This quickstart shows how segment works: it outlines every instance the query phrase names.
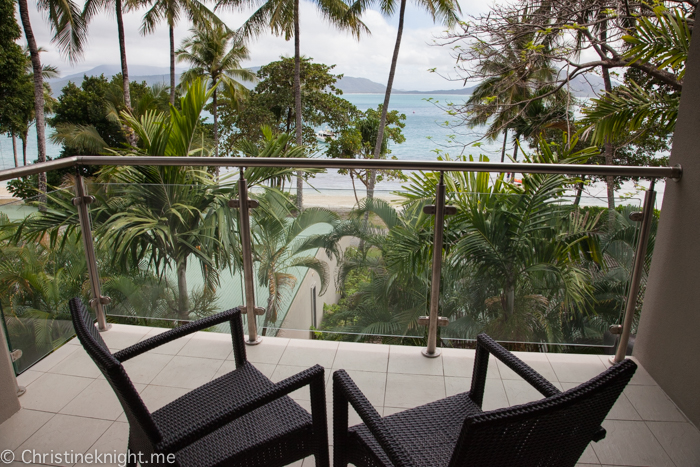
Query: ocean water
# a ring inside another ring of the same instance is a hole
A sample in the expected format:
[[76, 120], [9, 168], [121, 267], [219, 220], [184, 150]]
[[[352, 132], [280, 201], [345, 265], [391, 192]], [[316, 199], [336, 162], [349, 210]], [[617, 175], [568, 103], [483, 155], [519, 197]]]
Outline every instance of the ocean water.
[[[400, 159], [435, 159], [437, 149], [444, 149], [449, 135], [455, 132], [444, 124], [450, 121], [447, 114], [427, 99], [431, 97], [442, 103], [449, 99], [455, 102], [464, 102], [465, 96], [448, 96], [438, 95], [434, 96], [418, 95], [394, 95], [391, 99], [390, 109], [406, 114], [405, 127], [403, 131], [406, 140], [403, 144], [391, 146], [392, 154]], [[383, 100], [384, 96], [379, 94], [346, 94], [342, 96], [363, 111], [370, 108], [376, 108]], [[0, 138], [0, 168], [4, 169], [14, 167], [11, 139], [3, 134]], [[34, 127], [30, 131], [28, 149], [28, 160], [33, 163], [36, 159], [36, 139]], [[60, 146], [53, 144], [47, 140], [47, 156], [56, 157], [60, 154]], [[500, 143], [496, 142], [485, 148], [481, 148], [481, 152], [495, 153], [500, 154]], [[17, 139], [19, 164], [22, 165], [21, 142]], [[448, 149], [450, 153], [458, 153], [454, 145]], [[51, 128], [47, 126], [47, 136], [51, 134]]]
[[[426, 95], [396, 94], [391, 97], [390, 110], [397, 110], [406, 116], [403, 132], [406, 140], [403, 144], [390, 144], [391, 155], [401, 160], [435, 160], [441, 152], [455, 156], [462, 154], [475, 156], [486, 155], [492, 161], [500, 160], [502, 140], [490, 142], [483, 139], [484, 127], [471, 130], [452, 127], [458, 122], [439, 107], [451, 102], [457, 105], [467, 98], [462, 95]], [[346, 191], [352, 189], [349, 177], [337, 174], [336, 170], [329, 170], [328, 173], [317, 175], [311, 182], [313, 187], [320, 190], [339, 190]], [[342, 96], [363, 111], [369, 108], [376, 108], [383, 100], [384, 94], [346, 94]], [[14, 162], [11, 139], [4, 134], [0, 138], [0, 169], [14, 168]], [[605, 185], [598, 183], [587, 188], [586, 192], [587, 198], [605, 198]], [[33, 127], [30, 131], [28, 150], [28, 162], [36, 161], [36, 137]], [[377, 189], [391, 191], [400, 189], [401, 183], [397, 181], [386, 181], [378, 185]], [[631, 183], [625, 183], [620, 193], [621, 197], [632, 195], [640, 189]], [[61, 147], [47, 140], [47, 155], [56, 158], [60, 153]], [[21, 143], [18, 139], [18, 163], [22, 165]], [[659, 207], [664, 185], [657, 185]], [[506, 152], [512, 154], [512, 144], [508, 144]], [[47, 126], [47, 137], [53, 130]], [[602, 201], [593, 204], [606, 204]]]

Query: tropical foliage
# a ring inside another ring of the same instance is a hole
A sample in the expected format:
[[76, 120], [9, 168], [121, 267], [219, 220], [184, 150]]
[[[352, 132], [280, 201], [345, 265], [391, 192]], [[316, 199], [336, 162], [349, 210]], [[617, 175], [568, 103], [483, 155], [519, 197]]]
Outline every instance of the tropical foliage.
[[[632, 262], [637, 225], [627, 218], [631, 207], [609, 216], [601, 209], [578, 207], [564, 196], [569, 181], [565, 176], [536, 174], [523, 177], [522, 184], [510, 183], [503, 174], [494, 178], [485, 173], [452, 173], [444, 174], [450, 204], [458, 209], [446, 222], [440, 313], [449, 319], [449, 325], [441, 330], [442, 339], [473, 339], [480, 332], [487, 332], [501, 340], [524, 342], [600, 343], [608, 326], [618, 321], [625, 298], [625, 290]], [[381, 335], [386, 342], [420, 338], [424, 331], [418, 324], [418, 318], [426, 313], [430, 287], [433, 217], [423, 213], [423, 207], [432, 202], [440, 174], [414, 174], [398, 195], [404, 199], [400, 210], [378, 199], [363, 200], [348, 220], [338, 225], [332, 235], [361, 237], [366, 248], [345, 253], [336, 279], [344, 295], [339, 304], [329, 308], [321, 330], [337, 332], [331, 338], [376, 340]], [[529, 162], [554, 163], [580, 163], [598, 152], [593, 147], [575, 151], [540, 140], [538, 152], [525, 158]], [[368, 210], [381, 222], [366, 227], [360, 220]], [[614, 225], [606, 225], [612, 217]]]

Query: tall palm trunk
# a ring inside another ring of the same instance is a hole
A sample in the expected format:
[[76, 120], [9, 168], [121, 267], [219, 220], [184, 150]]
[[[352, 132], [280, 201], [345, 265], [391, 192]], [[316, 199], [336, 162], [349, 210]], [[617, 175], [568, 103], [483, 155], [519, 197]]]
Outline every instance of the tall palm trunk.
[[13, 132], [12, 135], [12, 143], [14, 159], [15, 167], [18, 167], [17, 145], [16, 140], [16, 136]]
[[508, 320], [514, 314], [515, 302], [515, 284], [508, 280], [504, 288], [503, 305], [505, 313], [505, 319]]
[[186, 260], [177, 265], [178, 293], [178, 318], [181, 320], [189, 320], [189, 305], [187, 285], [186, 270]]
[[[214, 90], [212, 94], [212, 110], [213, 118], [214, 124], [213, 122], [214, 144], [214, 156], [218, 158], [218, 146], [219, 142], [218, 129], [218, 122], [217, 99], [217, 90], [216, 86], [219, 84], [214, 81]], [[217, 170], [218, 173], [218, 167]]]
[[[129, 79], [125, 43], [125, 37], [122, 13], [122, 0], [115, 0], [115, 8], [118, 30], [120, 52], [120, 56], [123, 85], [123, 92], [125, 105], [128, 110], [132, 110], [131, 103]], [[134, 147], [136, 146], [136, 138], [132, 128], [127, 128], [127, 139], [130, 145]]]
[[[46, 162], [45, 132], [45, 121], [44, 108], [45, 104], [42, 71], [42, 67], [38, 49], [31, 25], [29, 16], [27, 0], [18, 0], [21, 19], [29, 49], [33, 71], [34, 89], [34, 98], [35, 116], [37, 139], [37, 158], [38, 162]], [[38, 182], [40, 193], [46, 194], [47, 189], [47, 184], [46, 173], [43, 172], [38, 175]]]
[[[516, 137], [514, 143], [514, 152], [513, 161], [515, 162], [517, 161], [519, 145], [518, 144], [518, 136], [516, 133]], [[514, 180], [515, 172], [514, 172], [510, 174], [510, 177], [511, 181]]]
[[503, 163], [505, 159], [505, 155], [506, 147], [507, 142], [508, 128], [505, 128], [504, 133], [504, 138], [502, 147], [501, 162], [502, 163]]
[[[300, 0], [294, 0], [294, 40], [295, 50], [294, 73], [295, 116], [295, 124], [296, 142], [297, 146], [301, 146], [303, 142], [302, 137], [302, 115], [301, 96], [300, 73], [300, 32], [299, 9], [299, 4]], [[303, 208], [303, 182], [302, 173], [300, 170], [297, 174], [297, 208], [300, 212]]]
[[175, 48], [174, 31], [174, 27], [173, 22], [170, 22], [169, 25], [170, 52], [170, 104], [174, 106], [175, 100]]
[[23, 161], [23, 165], [26, 166], [27, 164], [27, 148], [28, 130], [26, 130], [20, 138], [22, 142]]
[[[610, 228], [612, 228], [612, 222], [614, 218], [615, 201], [614, 200], [614, 176], [606, 176], [607, 191], [609, 214]], [[604, 145], [604, 149], [605, 165], [613, 165], [614, 148], [611, 141], [607, 141]], [[606, 93], [612, 92], [612, 86], [608, 67], [604, 66], [602, 68], [602, 76], [604, 81], [604, 85]], [[600, 36], [601, 42], [606, 43], [607, 39], [607, 21], [601, 21], [600, 30]], [[605, 49], [601, 49], [606, 58], [607, 60], [607, 53]], [[601, 12], [600, 16], [604, 18], [606, 15]]]
[[[401, 0], [397, 35], [393, 53], [391, 66], [384, 99], [373, 156], [374, 160], [380, 158], [384, 137], [384, 132], [391, 94], [398, 58], [403, 30], [406, 5], [406, 0]], [[371, 170], [367, 188], [368, 194], [367, 198], [373, 198], [376, 181], [376, 170]]]
[[580, 181], [577, 185], [576, 190], [576, 194], [574, 202], [574, 206], [579, 206], [582, 195], [582, 193], [584, 186], [584, 177], [582, 176]]
[[[606, 176], [607, 192], [608, 204], [610, 219], [612, 220], [615, 207], [615, 202], [614, 198], [615, 194], [614, 177], [610, 175]], [[604, 145], [604, 149], [605, 165], [614, 165], [614, 148], [612, 143], [608, 141]], [[602, 71], [606, 93], [612, 92], [611, 78], [610, 80], [609, 69], [603, 66]]]

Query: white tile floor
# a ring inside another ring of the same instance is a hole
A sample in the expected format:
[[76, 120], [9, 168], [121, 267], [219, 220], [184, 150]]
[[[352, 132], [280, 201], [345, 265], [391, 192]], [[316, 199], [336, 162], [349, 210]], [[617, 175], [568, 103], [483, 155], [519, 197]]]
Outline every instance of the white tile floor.
[[[33, 448], [37, 451], [111, 452], [125, 450], [128, 431], [126, 419], [113, 392], [77, 341], [72, 340], [19, 377], [19, 384], [27, 386], [27, 393], [19, 399], [24, 408], [0, 426], [0, 450], [14, 450], [19, 461], [22, 451]], [[327, 394], [329, 415], [332, 408], [330, 375], [335, 369], [345, 368], [380, 413], [387, 415], [469, 389], [474, 355], [470, 350], [445, 349], [440, 357], [430, 360], [421, 355], [420, 348], [324, 341], [293, 340], [267, 337], [261, 345], [246, 348], [249, 360], [274, 381], [279, 381], [315, 363], [325, 365], [329, 382]], [[580, 460], [580, 465], [619, 466], [700, 466], [700, 433], [675, 406], [641, 366], [604, 423], [608, 433], [606, 439], [589, 447]], [[200, 385], [233, 369], [234, 365], [229, 335], [198, 332], [127, 362], [126, 367], [147, 406], [153, 411]], [[608, 364], [606, 356], [518, 353], [520, 357], [561, 389], [567, 390], [603, 371]], [[491, 360], [483, 408], [490, 409], [523, 403], [540, 398], [539, 394], [505, 366]], [[115, 325], [102, 335], [112, 351], [120, 349], [163, 330], [145, 327]], [[292, 395], [303, 406], [309, 408], [309, 390], [299, 390]], [[294, 465], [313, 465], [312, 459]], [[350, 423], [358, 422], [355, 414]]]

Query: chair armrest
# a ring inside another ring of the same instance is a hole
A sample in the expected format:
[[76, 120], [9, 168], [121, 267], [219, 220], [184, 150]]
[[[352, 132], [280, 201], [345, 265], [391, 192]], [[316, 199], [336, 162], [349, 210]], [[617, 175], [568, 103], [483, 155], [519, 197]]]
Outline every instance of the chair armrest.
[[339, 370], [333, 373], [334, 423], [335, 449], [343, 449], [344, 440], [347, 436], [348, 424], [348, 403], [353, 407], [392, 462], [395, 467], [409, 467], [414, 466], [412, 459], [391, 433], [379, 414], [352, 380], [345, 370]]
[[123, 362], [174, 340], [227, 321], [232, 321], [231, 331], [234, 341], [240, 337], [233, 329], [237, 327], [233, 323], [236, 319], [240, 322], [240, 311], [235, 308], [214, 315], [190, 322], [182, 326], [172, 329], [150, 338], [146, 339], [115, 353], [114, 356], [118, 361]]
[[[552, 397], [562, 392], [537, 372], [524, 362], [512, 354], [486, 334], [482, 333], [477, 336], [477, 343], [476, 356], [472, 380], [472, 386], [470, 392], [470, 398], [480, 407], [482, 405], [489, 354], [492, 354], [541, 393], [544, 397]], [[606, 434], [606, 430], [601, 426], [593, 437], [593, 441], [597, 442], [605, 438]]]
[[562, 392], [528, 365], [508, 351], [487, 335], [483, 333], [477, 336], [477, 344], [476, 355], [472, 379], [472, 385], [470, 393], [470, 397], [480, 408], [482, 404], [489, 356], [489, 354], [492, 354], [546, 397], [550, 397]]
[[[160, 442], [157, 447], [160, 452], [170, 452], [181, 449], [224, 426], [238, 418], [290, 393], [306, 385], [316, 385], [321, 387], [320, 396], [317, 390], [315, 396], [324, 398], [326, 393], [322, 390], [325, 386], [324, 369], [318, 364], [310, 368], [277, 383], [271, 388], [261, 391], [257, 391], [242, 399], [238, 400], [235, 406], [228, 407], [197, 424], [183, 427], [183, 431], [176, 433]], [[325, 412], [325, 400], [323, 400], [323, 409]], [[324, 420], [327, 415], [322, 414]]]

